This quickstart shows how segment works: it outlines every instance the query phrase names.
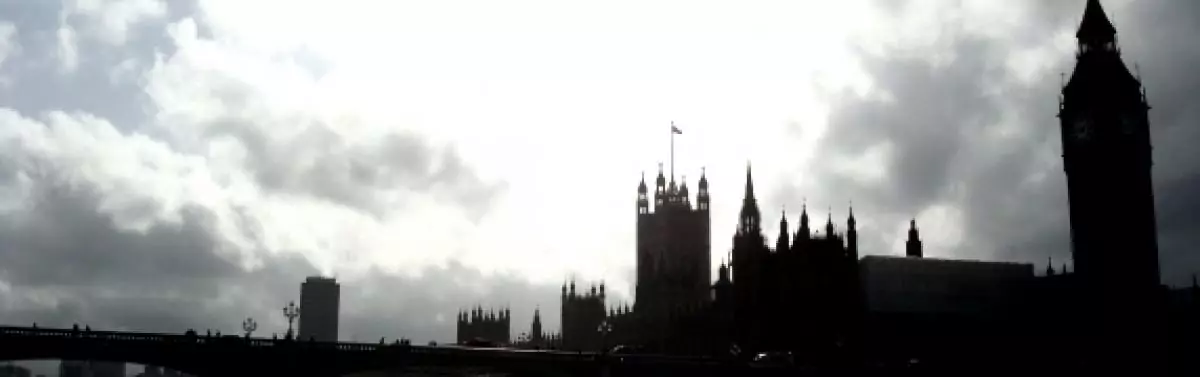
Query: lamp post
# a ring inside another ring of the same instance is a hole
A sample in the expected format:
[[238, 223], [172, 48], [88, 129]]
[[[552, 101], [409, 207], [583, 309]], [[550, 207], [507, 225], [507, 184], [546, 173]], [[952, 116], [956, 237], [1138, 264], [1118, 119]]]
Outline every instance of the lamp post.
[[245, 332], [246, 338], [250, 338], [252, 334], [257, 328], [257, 323], [253, 319], [248, 317], [242, 324], [242, 328]]
[[285, 339], [293, 339], [293, 323], [296, 318], [300, 316], [300, 312], [299, 308], [295, 305], [294, 301], [290, 301], [288, 305], [283, 308], [283, 315], [287, 318], [288, 322], [288, 328], [287, 333]]
[[597, 329], [601, 336], [601, 353], [607, 353], [607, 349], [606, 340], [608, 333], [612, 331], [613, 327], [606, 318], [599, 325]]

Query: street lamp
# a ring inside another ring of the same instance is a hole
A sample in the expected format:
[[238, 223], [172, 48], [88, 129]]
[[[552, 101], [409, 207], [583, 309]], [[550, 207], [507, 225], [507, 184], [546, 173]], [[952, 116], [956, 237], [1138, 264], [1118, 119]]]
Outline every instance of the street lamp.
[[246, 338], [250, 338], [252, 333], [257, 329], [257, 323], [253, 319], [248, 317], [242, 324], [242, 327], [245, 332]]
[[293, 339], [293, 323], [295, 319], [300, 316], [300, 312], [299, 308], [295, 305], [294, 301], [290, 301], [288, 305], [283, 308], [283, 315], [287, 318], [288, 322], [288, 328], [287, 333], [285, 339]]
[[601, 322], [596, 330], [601, 334], [601, 353], [607, 353], [607, 344], [606, 339], [608, 334], [612, 331], [613, 327], [610, 322], [606, 319]]

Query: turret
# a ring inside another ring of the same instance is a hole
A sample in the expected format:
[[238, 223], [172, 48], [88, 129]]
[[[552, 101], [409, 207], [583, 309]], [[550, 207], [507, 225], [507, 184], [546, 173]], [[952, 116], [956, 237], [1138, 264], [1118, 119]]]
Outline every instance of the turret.
[[856, 221], [853, 212], [852, 204], [849, 208], [849, 213], [847, 221], [847, 250], [852, 260], [858, 260], [857, 236]]
[[666, 191], [666, 202], [671, 204], [675, 204], [679, 202], [679, 193], [678, 188], [675, 181], [672, 179], [668, 184]]
[[794, 239], [794, 244], [799, 243], [803, 240], [808, 240], [811, 236], [811, 230], [809, 226], [809, 218], [807, 212], [806, 200], [802, 207], [802, 212], [800, 218], [800, 226], [798, 230]]
[[919, 236], [919, 232], [915, 224], [915, 219], [910, 220], [910, 228], [908, 232], [908, 239], [906, 243], [906, 254], [908, 257], [921, 258], [923, 257], [923, 246]]
[[753, 183], [751, 169], [748, 163], [746, 174], [745, 194], [739, 220], [738, 234], [744, 235], [757, 234], [761, 234], [761, 229], [760, 222], [761, 216], [759, 211], [754, 193]]
[[540, 346], [543, 341], [541, 318], [540, 320], [540, 308], [535, 308], [535, 312], [533, 318], [531, 326], [530, 336], [530, 340], [532, 340], [535, 345]]
[[788, 224], [786, 218], [786, 212], [784, 209], [781, 216], [779, 234], [777, 240], [776, 252], [778, 253], [787, 251], [789, 248], [789, 243]]
[[678, 200], [685, 205], [690, 209], [691, 205], [687, 183], [686, 178], [686, 174], [680, 178], [682, 178], [681, 183], [678, 194]]
[[655, 210], [658, 211], [664, 205], [666, 198], [667, 193], [666, 188], [666, 179], [663, 172], [663, 168], [661, 163], [659, 163], [659, 171], [656, 179], [655, 202]]
[[825, 226], [826, 239], [831, 239], [835, 238], [834, 235], [834, 227], [832, 219], [832, 212], [831, 207], [828, 215], [826, 227]]
[[649, 213], [649, 208], [648, 191], [643, 172], [642, 177], [637, 189], [637, 213], [640, 215]]
[[706, 176], [705, 170], [702, 166], [702, 173], [698, 184], [697, 205], [697, 209], [701, 211], [709, 211], [709, 204], [710, 200], [708, 186], [708, 182]]
[[1048, 257], [1048, 263], [1046, 269], [1046, 276], [1052, 276], [1056, 275], [1056, 271], [1053, 269], [1052, 264], [1052, 257]]

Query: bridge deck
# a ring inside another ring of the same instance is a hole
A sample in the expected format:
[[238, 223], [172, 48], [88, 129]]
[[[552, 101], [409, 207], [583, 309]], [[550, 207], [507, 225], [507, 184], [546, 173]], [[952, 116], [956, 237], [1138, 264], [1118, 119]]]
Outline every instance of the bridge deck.
[[699, 358], [652, 355], [605, 355], [588, 353], [500, 348], [477, 348], [458, 346], [430, 346], [341, 342], [324, 342], [253, 338], [241, 336], [216, 336], [22, 327], [0, 327], [0, 360], [55, 359], [80, 359], [121, 361], [166, 367], [195, 375], [280, 375], [289, 373], [326, 376], [409, 367], [450, 366], [467, 366], [488, 367], [524, 374], [541, 375], [760, 375], [775, 369], [763, 369]]

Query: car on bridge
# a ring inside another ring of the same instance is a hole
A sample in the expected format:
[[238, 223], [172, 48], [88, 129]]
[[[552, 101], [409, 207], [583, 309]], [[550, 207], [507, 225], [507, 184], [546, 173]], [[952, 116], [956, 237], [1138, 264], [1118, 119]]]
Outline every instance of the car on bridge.
[[613, 347], [609, 351], [609, 353], [615, 355], [630, 355], [645, 354], [646, 350], [644, 347], [636, 345], [618, 345]]
[[496, 343], [484, 338], [479, 337], [475, 337], [465, 342], [464, 345], [469, 347], [484, 348], [494, 348], [499, 346]]
[[786, 352], [763, 352], [756, 354], [750, 364], [752, 367], [768, 367], [791, 366], [795, 365], [795, 361], [793, 353], [784, 351]]

